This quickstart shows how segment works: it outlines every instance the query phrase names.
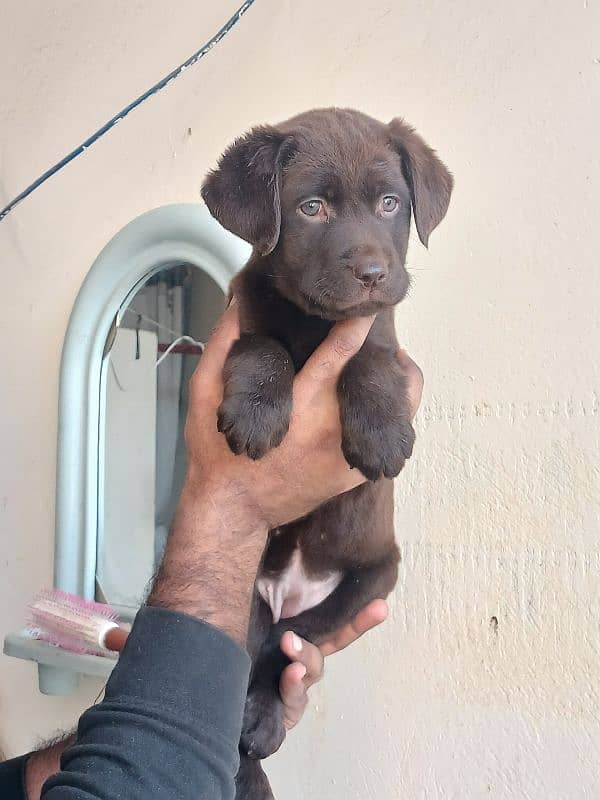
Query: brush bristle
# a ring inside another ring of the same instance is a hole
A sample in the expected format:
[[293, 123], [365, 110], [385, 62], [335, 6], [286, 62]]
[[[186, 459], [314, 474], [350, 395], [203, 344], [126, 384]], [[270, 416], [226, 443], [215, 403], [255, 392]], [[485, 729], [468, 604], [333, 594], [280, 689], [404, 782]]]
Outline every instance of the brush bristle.
[[30, 632], [33, 637], [76, 653], [106, 654], [101, 641], [108, 623], [116, 623], [118, 618], [113, 609], [106, 605], [85, 599], [60, 590], [44, 590], [37, 595], [29, 606], [29, 616]]

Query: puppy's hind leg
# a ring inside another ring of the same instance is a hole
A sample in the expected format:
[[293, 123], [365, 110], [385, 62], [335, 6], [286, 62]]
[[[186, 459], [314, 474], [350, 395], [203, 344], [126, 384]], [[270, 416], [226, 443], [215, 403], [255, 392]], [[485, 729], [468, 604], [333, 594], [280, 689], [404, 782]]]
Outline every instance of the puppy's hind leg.
[[306, 640], [319, 644], [353, 619], [370, 601], [380, 598], [385, 599], [396, 583], [398, 569], [399, 551], [393, 542], [385, 558], [373, 564], [355, 568], [347, 573], [338, 587], [321, 603], [291, 619], [284, 619], [272, 627], [255, 663], [246, 701], [241, 740], [241, 749], [253, 759], [264, 759], [278, 750], [285, 738], [284, 709], [279, 690], [280, 674], [291, 661], [281, 652], [280, 641], [285, 631], [292, 630]]
[[274, 800], [274, 796], [272, 792], [268, 779], [262, 768], [260, 761], [249, 758], [245, 753], [240, 752], [240, 767], [236, 779], [236, 791], [235, 800]]

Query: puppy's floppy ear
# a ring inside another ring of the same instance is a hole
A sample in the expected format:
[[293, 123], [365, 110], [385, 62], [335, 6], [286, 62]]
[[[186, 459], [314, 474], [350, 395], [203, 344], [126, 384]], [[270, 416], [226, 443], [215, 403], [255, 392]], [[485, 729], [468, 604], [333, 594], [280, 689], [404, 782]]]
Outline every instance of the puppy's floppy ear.
[[259, 126], [235, 141], [220, 158], [217, 169], [210, 172], [203, 183], [201, 194], [212, 215], [228, 230], [255, 246], [262, 255], [270, 253], [275, 247], [279, 238], [281, 218], [280, 195], [281, 171], [285, 162], [292, 154], [293, 144], [290, 138], [272, 126]]
[[392, 143], [401, 156], [404, 174], [409, 186], [415, 221], [420, 240], [427, 247], [430, 234], [443, 219], [447, 211], [453, 186], [453, 177], [435, 153], [414, 130], [400, 118], [394, 118], [388, 126]]

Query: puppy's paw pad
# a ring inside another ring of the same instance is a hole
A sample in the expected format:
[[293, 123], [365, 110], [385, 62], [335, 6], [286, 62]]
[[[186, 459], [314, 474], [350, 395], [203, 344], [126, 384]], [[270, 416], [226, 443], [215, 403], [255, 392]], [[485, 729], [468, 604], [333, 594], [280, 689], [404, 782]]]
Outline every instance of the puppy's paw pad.
[[258, 394], [253, 395], [237, 394], [224, 398], [218, 413], [217, 428], [225, 435], [231, 451], [236, 454], [246, 453], [251, 459], [260, 459], [271, 449], [279, 445], [287, 432], [289, 425], [289, 410], [280, 408]]
[[382, 477], [391, 478], [397, 476], [412, 453], [415, 439], [415, 433], [409, 421], [398, 420], [390, 425], [383, 425], [376, 430], [356, 425], [352, 430], [345, 427], [342, 438], [342, 449], [345, 457], [350, 466], [357, 468], [363, 473], [368, 480], [374, 481]]
[[247, 696], [244, 715], [241, 739], [242, 749], [253, 759], [264, 759], [271, 755], [279, 749], [285, 738], [285, 730], [281, 705], [280, 701], [274, 697], [272, 690], [252, 690]]

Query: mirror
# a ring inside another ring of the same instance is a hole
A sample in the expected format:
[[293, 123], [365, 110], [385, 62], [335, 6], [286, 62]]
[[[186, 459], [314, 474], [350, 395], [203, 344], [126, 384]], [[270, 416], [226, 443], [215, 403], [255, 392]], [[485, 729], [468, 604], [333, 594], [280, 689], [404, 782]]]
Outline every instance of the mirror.
[[[75, 300], [64, 341], [60, 373], [57, 455], [54, 587], [86, 597], [112, 603], [125, 620], [132, 620], [144, 596], [164, 543], [181, 487], [185, 466], [183, 427], [187, 404], [187, 383], [199, 356], [182, 342], [179, 351], [163, 352], [181, 333], [203, 342], [223, 308], [229, 282], [250, 256], [251, 246], [222, 228], [199, 203], [182, 203], [155, 208], [128, 223], [106, 245], [91, 266]], [[113, 662], [93, 656], [62, 652], [19, 632], [6, 635], [3, 649], [8, 655], [38, 662], [40, 692], [47, 694], [68, 694], [76, 689], [79, 674], [107, 677]]]
[[175, 264], [161, 269], [146, 280], [123, 305], [107, 338], [101, 372], [98, 529], [96, 568], [96, 598], [117, 607], [137, 609], [143, 600], [150, 580], [160, 560], [185, 477], [186, 457], [183, 431], [187, 411], [188, 383], [202, 353], [198, 343], [205, 342], [225, 306], [225, 295], [215, 281], [203, 270], [189, 264]]

